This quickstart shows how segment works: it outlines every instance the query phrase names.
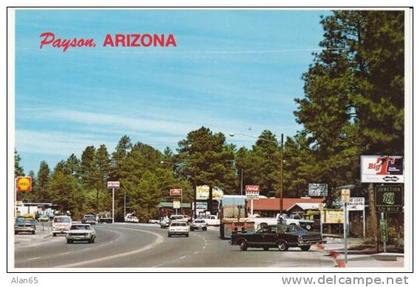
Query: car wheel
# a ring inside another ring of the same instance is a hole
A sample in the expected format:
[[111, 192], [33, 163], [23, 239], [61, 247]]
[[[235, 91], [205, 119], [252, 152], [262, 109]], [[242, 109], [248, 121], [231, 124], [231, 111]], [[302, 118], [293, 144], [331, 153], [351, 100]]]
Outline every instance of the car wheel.
[[52, 237], [56, 237], [56, 233], [51, 234], [54, 236]]
[[186, 237], [189, 237], [189, 234], [187, 232]]
[[302, 246], [300, 247], [302, 251], [306, 251], [310, 250], [311, 246], [310, 245], [308, 246]]
[[67, 239], [67, 244], [69, 244], [73, 243], [73, 241], [69, 239]]
[[33, 230], [32, 232], [33, 236], [35, 234], [35, 230]]
[[282, 241], [278, 243], [277, 246], [280, 251], [287, 251], [288, 249], [287, 243], [283, 241]]
[[168, 237], [171, 237], [171, 234], [168, 233]]
[[264, 247], [263, 249], [264, 251], [268, 251], [269, 249], [269, 247]]
[[306, 230], [310, 231], [312, 228], [313, 227], [309, 224], [308, 223], [305, 227]]
[[207, 231], [207, 228], [205, 227], [204, 226], [203, 231]]
[[246, 242], [244, 239], [242, 242], [241, 240], [240, 247], [241, 252], [242, 251], [246, 251], [248, 247]]

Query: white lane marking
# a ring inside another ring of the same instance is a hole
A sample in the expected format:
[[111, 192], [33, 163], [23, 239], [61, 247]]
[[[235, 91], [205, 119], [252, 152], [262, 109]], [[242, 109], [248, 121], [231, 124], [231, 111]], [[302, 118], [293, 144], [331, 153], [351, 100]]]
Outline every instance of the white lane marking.
[[143, 247], [138, 249], [122, 253], [107, 256], [99, 258], [69, 264], [58, 266], [55, 267], [59, 268], [63, 268], [74, 267], [82, 265], [90, 264], [113, 259], [121, 257], [129, 256], [135, 254], [151, 249], [160, 244], [163, 243], [164, 239], [163, 236], [158, 233], [149, 231], [136, 229], [132, 228], [116, 228], [119, 229], [133, 230], [135, 231], [147, 233], [151, 234], [157, 237], [157, 238], [154, 242]]
[[188, 256], [183, 256], [179, 257], [180, 260], [182, 260], [186, 258]]
[[199, 254], [199, 252], [197, 251], [195, 251], [194, 254]]
[[35, 257], [26, 259], [24, 260], [29, 261], [40, 259], [42, 257]]

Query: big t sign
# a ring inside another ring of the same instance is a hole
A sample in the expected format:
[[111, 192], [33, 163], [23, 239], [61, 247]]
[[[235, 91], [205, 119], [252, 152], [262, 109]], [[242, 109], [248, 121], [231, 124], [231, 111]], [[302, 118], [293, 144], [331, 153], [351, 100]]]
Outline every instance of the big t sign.
[[361, 156], [361, 182], [366, 183], [404, 183], [403, 170], [403, 156]]
[[245, 187], [245, 191], [247, 199], [251, 200], [260, 198], [259, 197], [259, 185], [246, 185]]

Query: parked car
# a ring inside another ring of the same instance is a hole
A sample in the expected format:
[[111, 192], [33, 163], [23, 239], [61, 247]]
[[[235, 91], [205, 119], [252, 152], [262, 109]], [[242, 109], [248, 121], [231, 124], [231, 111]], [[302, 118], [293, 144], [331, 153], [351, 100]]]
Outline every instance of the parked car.
[[75, 241], [86, 241], [90, 243], [94, 243], [96, 236], [96, 232], [94, 228], [94, 227], [89, 224], [72, 224], [69, 231], [66, 234], [66, 239], [68, 244], [72, 243]]
[[113, 218], [111, 217], [111, 213], [109, 212], [101, 212], [97, 214], [97, 222], [100, 223], [111, 223], [113, 222]]
[[124, 220], [125, 222], [134, 223], [139, 223], [139, 219], [133, 214], [132, 213], [129, 213], [125, 216]]
[[170, 237], [173, 235], [184, 235], [185, 237], [189, 237], [189, 227], [187, 223], [186, 222], [178, 221], [172, 221], [168, 229], [168, 237]]
[[215, 215], [206, 215], [205, 219], [204, 219], [207, 225], [210, 226], [219, 226], [220, 224], [220, 219]]
[[322, 241], [321, 234], [317, 232], [310, 232], [299, 226], [295, 225], [277, 224], [279, 225], [262, 225], [260, 229], [255, 232], [244, 232], [246, 233], [237, 232], [232, 234], [231, 241], [231, 245], [239, 245], [242, 251], [246, 251], [249, 247], [262, 248], [267, 251], [270, 248], [277, 248], [281, 251], [285, 251], [290, 247], [299, 247], [304, 251], [308, 251], [312, 245]]
[[200, 229], [203, 231], [206, 231], [207, 229], [207, 224], [204, 219], [198, 218], [193, 220], [190, 226], [190, 230], [192, 231]]
[[170, 218], [171, 223], [173, 221], [185, 222], [188, 223], [190, 219], [188, 216], [182, 215], [171, 215]]
[[36, 227], [36, 223], [35, 220], [27, 219], [23, 217], [17, 217], [15, 221], [14, 230], [15, 234], [21, 233], [23, 232], [28, 233], [35, 234]]
[[170, 223], [170, 219], [167, 217], [162, 217], [160, 221], [160, 227], [163, 229], [169, 227]]
[[96, 216], [93, 214], [88, 214], [84, 215], [84, 216], [81, 221], [84, 224], [88, 224], [95, 225], [97, 223]]
[[59, 215], [61, 216], [56, 216], [53, 218], [52, 225], [52, 235], [55, 236], [58, 234], [66, 234], [66, 232], [70, 230], [72, 223], [72, 221], [70, 217], [65, 215]]
[[148, 223], [151, 224], [160, 224], [160, 221], [157, 219], [149, 219]]

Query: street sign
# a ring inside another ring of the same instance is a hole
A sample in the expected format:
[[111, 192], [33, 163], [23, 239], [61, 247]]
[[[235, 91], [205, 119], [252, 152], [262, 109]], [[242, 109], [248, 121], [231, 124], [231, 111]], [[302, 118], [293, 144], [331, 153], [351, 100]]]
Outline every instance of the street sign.
[[180, 209], [181, 207], [181, 202], [179, 201], [173, 201], [173, 209]]
[[344, 203], [349, 203], [350, 199], [350, 189], [342, 189], [341, 192], [341, 201]]
[[245, 193], [248, 200], [252, 200], [260, 198], [259, 197], [259, 185], [246, 185], [245, 188]]
[[375, 156], [362, 155], [361, 158], [361, 183], [404, 183], [403, 166], [403, 156]]
[[118, 181], [108, 181], [107, 183], [107, 187], [108, 189], [113, 188], [111, 189], [116, 189], [120, 188], [120, 182]]
[[349, 211], [356, 211], [358, 210], [363, 211], [365, 207], [365, 198], [363, 197], [350, 197], [347, 207]]
[[183, 196], [182, 195], [182, 189], [170, 189], [170, 196], [175, 197]]
[[324, 217], [323, 222], [323, 223], [332, 224], [344, 223], [344, 211], [342, 210], [332, 210], [324, 209], [323, 212]]
[[377, 212], [381, 212], [392, 213], [402, 212], [403, 202], [403, 186], [398, 184], [390, 184], [386, 185], [375, 185], [375, 200]]
[[32, 177], [28, 176], [18, 176], [16, 179], [16, 188], [18, 192], [28, 192], [32, 191]]
[[328, 196], [328, 185], [324, 183], [309, 183], [308, 188], [308, 194], [309, 196], [320, 197], [324, 197]]

